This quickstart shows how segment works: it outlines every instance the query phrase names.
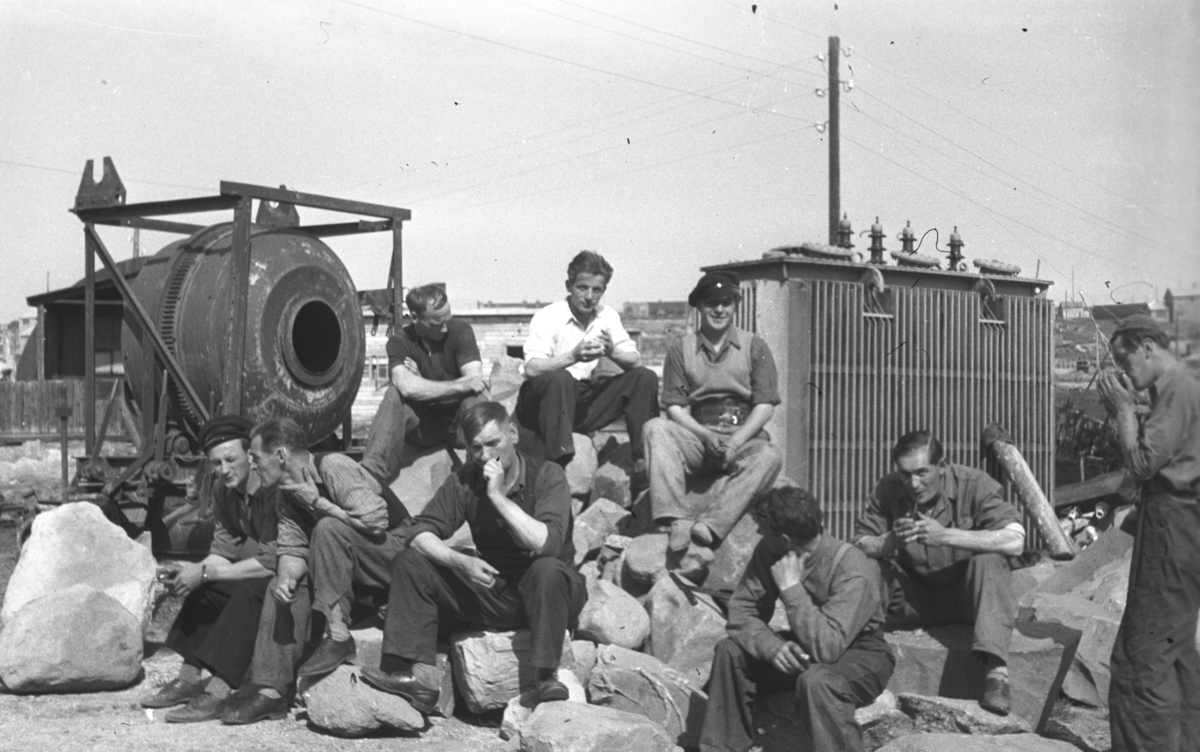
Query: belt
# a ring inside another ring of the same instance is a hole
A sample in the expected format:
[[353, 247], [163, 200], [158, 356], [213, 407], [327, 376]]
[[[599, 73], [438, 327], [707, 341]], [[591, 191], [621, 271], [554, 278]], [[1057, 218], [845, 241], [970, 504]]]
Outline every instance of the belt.
[[714, 398], [692, 405], [690, 409], [692, 417], [702, 425], [713, 427], [734, 427], [744, 424], [753, 406], [747, 401], [735, 398]]

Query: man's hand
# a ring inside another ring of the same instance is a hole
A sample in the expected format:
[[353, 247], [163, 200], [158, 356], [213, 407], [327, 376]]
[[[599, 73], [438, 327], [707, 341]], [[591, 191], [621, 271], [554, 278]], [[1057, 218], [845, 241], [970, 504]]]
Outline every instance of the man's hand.
[[466, 394], [479, 394], [484, 392], [488, 387], [487, 381], [480, 375], [463, 376], [455, 381], [464, 389]]
[[299, 472], [299, 478], [291, 475], [286, 477], [286, 482], [280, 483], [280, 489], [294, 498], [310, 509], [314, 508], [320, 496], [315, 475], [310, 467], [304, 465]]
[[185, 597], [195, 590], [202, 583], [203, 565], [196, 563], [189, 563], [181, 566], [170, 581], [169, 585], [173, 595]]
[[575, 362], [589, 362], [597, 359], [605, 353], [603, 345], [593, 338], [586, 337], [571, 350], [572, 357]]
[[916, 520], [908, 517], [898, 519], [894, 527], [895, 532], [903, 543], [915, 542], [935, 546], [941, 546], [946, 544], [946, 528], [935, 519], [921, 512], [917, 512]]
[[487, 489], [489, 496], [494, 495], [504, 495], [504, 490], [505, 474], [504, 469], [499, 459], [494, 458], [487, 461], [483, 467], [483, 474], [487, 482]]
[[790, 550], [771, 567], [771, 572], [776, 585], [781, 592], [802, 582], [804, 569], [809, 554], [797, 554], [794, 550]]
[[1098, 392], [1105, 407], [1110, 414], [1115, 416], [1124, 411], [1132, 411], [1135, 403], [1135, 391], [1123, 373], [1111, 371], [1107, 371], [1100, 376], [1097, 383]]
[[409, 357], [402, 362], [403, 367], [415, 375], [420, 376], [420, 371], [417, 362], [413, 358]]
[[277, 602], [287, 605], [295, 601], [296, 594], [297, 580], [291, 576], [285, 575], [279, 575], [276, 581], [276, 585], [272, 593]]
[[799, 674], [809, 666], [811, 660], [798, 643], [788, 641], [783, 643], [776, 652], [772, 659], [773, 666], [782, 673], [793, 675]]
[[470, 584], [485, 589], [491, 588], [495, 584], [498, 571], [483, 559], [463, 554], [460, 560], [460, 570]]
[[601, 329], [595, 339], [596, 343], [602, 348], [602, 354], [605, 356], [611, 356], [614, 346], [611, 334], [607, 329]]
[[710, 431], [702, 439], [704, 446], [704, 465], [716, 472], [728, 472], [734, 469], [738, 458], [737, 452], [730, 448], [727, 442], [727, 437]]

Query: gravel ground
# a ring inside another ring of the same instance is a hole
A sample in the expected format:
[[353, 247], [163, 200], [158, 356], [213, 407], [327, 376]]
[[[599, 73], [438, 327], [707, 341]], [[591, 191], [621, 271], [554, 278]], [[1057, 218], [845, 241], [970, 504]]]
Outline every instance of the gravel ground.
[[[143, 680], [136, 686], [118, 692], [29, 696], [9, 694], [0, 689], [0, 752], [127, 750], [135, 752], [213, 752], [217, 750], [351, 750], [358, 752], [413, 749], [423, 752], [502, 752], [508, 745], [498, 737], [498, 728], [486, 725], [490, 718], [480, 719], [466, 714], [450, 719], [435, 718], [424, 732], [375, 736], [362, 739], [342, 739], [319, 732], [308, 725], [302, 708], [294, 708], [285, 721], [266, 721], [248, 726], [223, 726], [219, 722], [179, 725], [163, 722], [164, 711], [149, 712], [139, 707], [138, 700], [175, 676], [181, 661], [180, 656], [156, 643], [147, 643]], [[56, 447], [27, 445], [19, 448], [0, 448], [0, 481], [6, 488], [35, 487], [40, 493], [56, 488], [60, 456]], [[18, 556], [15, 524], [0, 524], [0, 595], [4, 592]]]

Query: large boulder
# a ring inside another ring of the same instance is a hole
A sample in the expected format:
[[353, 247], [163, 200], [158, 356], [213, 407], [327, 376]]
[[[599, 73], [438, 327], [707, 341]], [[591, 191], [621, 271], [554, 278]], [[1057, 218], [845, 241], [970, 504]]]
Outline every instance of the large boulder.
[[577, 677], [581, 684], [586, 685], [592, 671], [597, 663], [598, 649], [596, 644], [588, 640], [572, 640], [570, 651], [573, 655], [573, 659], [567, 667]]
[[[753, 705], [753, 724], [756, 731], [756, 745], [765, 752], [780, 752], [806, 749], [806, 732], [801, 727], [793, 693], [789, 691], [775, 691], [760, 695]], [[886, 690], [871, 705], [856, 709], [854, 718], [862, 733], [864, 749], [870, 752], [897, 738], [913, 733], [913, 720], [898, 709], [898, 701], [894, 694]]]
[[600, 580], [588, 581], [588, 600], [579, 617], [578, 632], [580, 636], [601, 644], [608, 644], [636, 650], [644, 644], [650, 632], [650, 616], [635, 598], [613, 583]]
[[89, 502], [67, 503], [34, 518], [31, 532], [9, 581], [0, 613], [0, 622], [5, 624], [28, 603], [79, 584], [87, 585], [112, 597], [132, 614], [143, 632], [148, 627], [153, 610], [157, 564], [149, 550], [128, 537], [122, 529], [108, 521], [99, 507]]
[[589, 678], [588, 691], [592, 704], [644, 715], [662, 726], [679, 745], [690, 748], [697, 747], [708, 697], [703, 692], [689, 684], [682, 675], [651, 656], [614, 646], [605, 646], [599, 649], [597, 664]]
[[420, 514], [436, 492], [453, 471], [453, 464], [449, 452], [445, 446], [425, 448], [406, 443], [399, 461], [400, 469], [398, 475], [391, 485], [392, 490], [412, 516]]
[[579, 564], [593, 552], [600, 549], [608, 537], [616, 532], [621, 521], [629, 516], [629, 512], [623, 507], [605, 498], [596, 498], [574, 521], [572, 537], [575, 549], [575, 564]]
[[[539, 704], [536, 690], [526, 690], [520, 695], [511, 699], [504, 708], [499, 736], [503, 739], [517, 742], [514, 746], [519, 747], [522, 729]], [[557, 677], [568, 689], [568, 702], [587, 704], [587, 699], [585, 689], [573, 672], [564, 669], [558, 669]]]
[[425, 718], [405, 700], [399, 696], [377, 690], [360, 679], [358, 667], [343, 665], [308, 689], [304, 695], [308, 719], [315, 726], [337, 736], [359, 737], [381, 729], [418, 730], [425, 726]]
[[592, 482], [591, 495], [593, 499], [603, 498], [608, 499], [624, 508], [632, 506], [633, 500], [631, 496], [630, 477], [627, 471], [621, 466], [610, 463], [601, 465], [595, 472]]
[[701, 593], [686, 594], [669, 578], [660, 580], [650, 591], [645, 604], [651, 618], [651, 632], [647, 652], [682, 674], [693, 687], [701, 689], [709, 678], [714, 648], [718, 642], [726, 636], [726, 620], [721, 610], [708, 595]]
[[1045, 738], [1032, 733], [993, 735], [966, 735], [955, 733], [920, 733], [894, 740], [879, 748], [876, 752], [1078, 752], [1077, 748], [1068, 743]]
[[[440, 695], [434, 711], [437, 715], [448, 718], [453, 715], [455, 694], [454, 690], [453, 675], [448, 645], [439, 644], [435, 662], [441, 673]], [[382, 630], [375, 628], [351, 630], [356, 644], [356, 662], [359, 666], [376, 668], [380, 666], [383, 635]]]
[[647, 585], [653, 585], [667, 576], [667, 550], [668, 536], [664, 533], [643, 534], [631, 539], [626, 547], [624, 557], [624, 574], [635, 582]]
[[703, 587], [713, 590], [734, 590], [738, 584], [761, 537], [755, 515], [747, 514], [742, 517], [715, 551], [715, 557], [709, 567]]
[[1111, 679], [1109, 662], [1122, 614], [1085, 598], [1071, 593], [1061, 595], [1042, 593], [1034, 598], [1030, 610], [1037, 622], [1056, 622], [1080, 630], [1081, 638], [1062, 686], [1063, 693], [1072, 700], [1095, 707], [1107, 707], [1109, 686]]
[[142, 626], [126, 607], [108, 594], [86, 584], [75, 584], [28, 603], [9, 619], [0, 635], [0, 679], [10, 691], [19, 693], [84, 692], [125, 688], [140, 678], [143, 651]]
[[615, 709], [571, 702], [554, 702], [540, 704], [526, 721], [521, 730], [521, 751], [526, 752], [627, 752], [674, 752], [676, 745], [663, 728], [644, 716]]
[[914, 720], [914, 729], [919, 732], [939, 732], [992, 735], [1028, 733], [1032, 731], [1029, 722], [1015, 714], [1000, 716], [983, 709], [976, 701], [919, 695], [910, 693], [902, 693], [897, 697], [899, 709]]
[[[898, 694], [907, 693], [978, 701], [984, 690], [985, 665], [972, 654], [972, 628], [966, 625], [951, 625], [924, 630], [890, 632], [885, 635], [897, 659], [896, 667], [887, 688]], [[1055, 623], [1018, 622], [1011, 638], [1008, 664], [1013, 713], [1027, 720], [1035, 732], [1041, 732], [1056, 700], [1081, 636], [1080, 631]]]
[[586, 498], [590, 493], [592, 486], [592, 480], [598, 468], [597, 454], [591, 439], [586, 435], [575, 433], [573, 437], [575, 454], [565, 469], [570, 492], [573, 497]]
[[[536, 671], [532, 664], [532, 643], [530, 630], [504, 631], [463, 630], [453, 635], [451, 641], [452, 666], [456, 686], [469, 711], [476, 714], [505, 707], [509, 700], [520, 695], [522, 691], [536, 688]], [[574, 662], [571, 643], [565, 641], [560, 667], [570, 668]]]
[[521, 359], [505, 355], [501, 355], [494, 360], [490, 376], [490, 388], [491, 398], [505, 406], [510, 415], [514, 412], [520, 388], [524, 380], [523, 363]]

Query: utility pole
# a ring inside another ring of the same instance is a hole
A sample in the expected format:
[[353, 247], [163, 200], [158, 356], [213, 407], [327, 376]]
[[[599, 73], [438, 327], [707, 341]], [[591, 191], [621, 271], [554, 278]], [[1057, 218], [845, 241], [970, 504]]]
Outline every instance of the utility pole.
[[829, 245], [836, 246], [839, 240], [838, 231], [841, 213], [840, 206], [840, 163], [839, 140], [839, 96], [840, 92], [839, 69], [840, 38], [835, 36], [828, 39], [828, 80], [829, 114], [828, 136], [829, 140]]

